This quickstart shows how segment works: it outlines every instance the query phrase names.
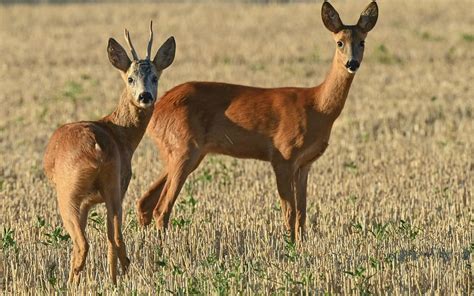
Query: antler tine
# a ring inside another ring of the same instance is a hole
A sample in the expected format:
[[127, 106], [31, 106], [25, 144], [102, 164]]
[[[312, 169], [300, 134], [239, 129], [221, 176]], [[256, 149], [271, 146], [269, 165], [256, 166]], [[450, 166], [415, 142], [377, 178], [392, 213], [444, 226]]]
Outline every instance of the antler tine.
[[125, 28], [124, 33], [127, 44], [130, 50], [134, 60], [139, 60], [138, 56], [132, 44], [130, 37], [129, 31]]
[[146, 59], [150, 60], [151, 56], [151, 52], [153, 40], [153, 29], [152, 27], [153, 23], [151, 19], [150, 24], [150, 29], [149, 27], [150, 32], [150, 36], [149, 41], [147, 48], [147, 52]]

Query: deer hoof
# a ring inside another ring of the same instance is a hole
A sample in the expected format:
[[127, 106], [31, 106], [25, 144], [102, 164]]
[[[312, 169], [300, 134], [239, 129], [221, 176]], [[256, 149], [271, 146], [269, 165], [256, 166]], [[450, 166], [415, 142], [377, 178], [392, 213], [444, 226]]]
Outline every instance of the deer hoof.
[[127, 256], [124, 261], [125, 262], [121, 262], [121, 265], [123, 274], [126, 274], [129, 268], [130, 262], [130, 260]]
[[138, 219], [138, 221], [141, 226], [147, 226], [151, 223], [152, 219], [152, 214], [150, 213], [139, 212], [137, 213]]

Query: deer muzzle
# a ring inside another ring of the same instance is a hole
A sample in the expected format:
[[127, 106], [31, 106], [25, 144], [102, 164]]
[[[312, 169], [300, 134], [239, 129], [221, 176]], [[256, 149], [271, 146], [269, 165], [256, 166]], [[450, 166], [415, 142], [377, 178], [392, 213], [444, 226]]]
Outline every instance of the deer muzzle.
[[151, 93], [149, 92], [141, 92], [138, 97], [138, 101], [141, 107], [146, 107], [150, 106], [153, 102], [154, 99]]
[[360, 67], [360, 63], [356, 60], [352, 59], [346, 63], [346, 67], [349, 72], [351, 73], [355, 73], [358, 69]]

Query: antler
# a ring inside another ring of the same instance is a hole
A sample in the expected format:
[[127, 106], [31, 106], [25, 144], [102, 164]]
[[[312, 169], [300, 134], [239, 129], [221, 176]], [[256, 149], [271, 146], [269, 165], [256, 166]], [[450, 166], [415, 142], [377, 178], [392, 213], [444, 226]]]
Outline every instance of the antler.
[[134, 60], [139, 60], [138, 56], [132, 44], [130, 37], [129, 31], [125, 28], [124, 33], [127, 44], [130, 50]]
[[151, 56], [151, 52], [153, 40], [153, 31], [152, 26], [153, 24], [151, 20], [150, 23], [150, 38], [148, 43], [147, 50], [146, 59], [150, 60]]

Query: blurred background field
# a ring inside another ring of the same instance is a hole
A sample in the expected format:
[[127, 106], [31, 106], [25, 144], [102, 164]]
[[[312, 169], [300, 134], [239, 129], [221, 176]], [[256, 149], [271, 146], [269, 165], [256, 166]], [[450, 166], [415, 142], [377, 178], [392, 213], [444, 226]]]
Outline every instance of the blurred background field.
[[[148, 21], [153, 18], [155, 25], [155, 48], [172, 34], [178, 43], [175, 63], [161, 77], [159, 94], [180, 83], [192, 80], [219, 81], [267, 87], [290, 86], [313, 86], [321, 82], [331, 62], [335, 45], [320, 19], [320, 2], [283, 4], [227, 3], [119, 3], [51, 5], [0, 5], [0, 234], [0, 294], [50, 294], [54, 292], [87, 292], [106, 294], [242, 294], [437, 294], [473, 294], [473, 280], [474, 225], [472, 189], [474, 129], [473, 123], [474, 25], [471, 0], [380, 1], [380, 20], [367, 39], [365, 58], [352, 86], [345, 108], [334, 127], [328, 150], [313, 166], [308, 185], [308, 238], [303, 247], [297, 247], [284, 239], [275, 179], [268, 163], [217, 156], [208, 157], [188, 180], [174, 208], [171, 229], [161, 242], [154, 227], [143, 229], [137, 225], [134, 206], [136, 200], [158, 176], [161, 167], [153, 143], [145, 136], [133, 159], [133, 177], [124, 203], [125, 219], [124, 235], [132, 263], [129, 272], [115, 288], [108, 282], [106, 260], [105, 210], [103, 205], [95, 207], [89, 219], [88, 236], [91, 248], [81, 284], [69, 291], [66, 284], [71, 244], [63, 229], [57, 208], [55, 193], [43, 174], [42, 157], [46, 143], [54, 129], [67, 122], [98, 119], [114, 109], [123, 84], [118, 73], [109, 63], [106, 53], [107, 38], [114, 37], [123, 44], [123, 27], [129, 28], [139, 55], [145, 52]], [[345, 23], [355, 23], [368, 1], [332, 1]]]

